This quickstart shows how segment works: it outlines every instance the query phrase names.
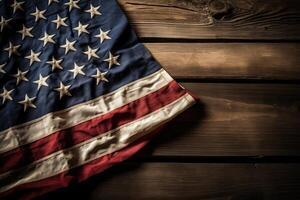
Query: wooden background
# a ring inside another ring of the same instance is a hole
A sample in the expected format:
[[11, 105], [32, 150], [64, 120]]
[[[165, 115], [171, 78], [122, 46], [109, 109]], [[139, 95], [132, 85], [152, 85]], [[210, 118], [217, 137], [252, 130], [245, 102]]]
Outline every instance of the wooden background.
[[300, 199], [300, 42], [300, 0], [295, 0], [118, 0], [143, 43], [148, 47], [155, 57], [173, 77], [194, 93], [200, 96], [201, 102], [180, 116], [171, 124], [144, 149], [133, 158], [81, 184], [49, 194], [39, 199], [61, 199], [62, 195], [69, 199], [209, 199], [228, 200], [251, 199]]

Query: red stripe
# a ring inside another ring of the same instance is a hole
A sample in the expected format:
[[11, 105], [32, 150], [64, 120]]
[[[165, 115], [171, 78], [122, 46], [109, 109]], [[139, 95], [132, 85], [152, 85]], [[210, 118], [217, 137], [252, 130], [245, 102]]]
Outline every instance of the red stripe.
[[134, 154], [148, 143], [155, 134], [157, 134], [162, 127], [160, 127], [153, 132], [148, 134], [144, 137], [126, 147], [121, 150], [116, 152], [99, 158], [88, 163], [84, 165], [59, 174], [42, 180], [24, 184], [20, 185], [5, 192], [0, 194], [0, 198], [8, 198], [12, 199], [17, 200], [17, 199], [28, 200], [46, 193], [62, 188], [66, 187], [72, 183], [77, 183], [81, 182], [85, 180], [91, 176], [99, 173], [110, 167], [115, 164], [125, 160]]
[[24, 166], [36, 160], [38, 160], [59, 150], [67, 148], [90, 139], [96, 136], [135, 120], [148, 114], [172, 102], [185, 94], [187, 92], [179, 86], [174, 80], [167, 85], [159, 90], [114, 110], [106, 114], [80, 124], [68, 129], [56, 132], [48, 136], [30, 144], [25, 145], [19, 148], [12, 150], [1, 155], [0, 160], [3, 163], [0, 167], [0, 173], [6, 172], [6, 171]]

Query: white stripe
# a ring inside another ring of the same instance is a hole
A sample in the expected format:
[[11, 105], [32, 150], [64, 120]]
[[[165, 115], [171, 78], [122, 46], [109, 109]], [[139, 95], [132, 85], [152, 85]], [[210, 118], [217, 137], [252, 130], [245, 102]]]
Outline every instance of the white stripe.
[[17, 170], [13, 170], [0, 175], [0, 193], [22, 184], [40, 180], [53, 176], [101, 157], [105, 155], [119, 150], [151, 131], [158, 126], [168, 121], [193, 104], [194, 102], [193, 98], [188, 93], [180, 98], [165, 106], [158, 110], [130, 123], [124, 125], [99, 136], [74, 146], [70, 148], [59, 151], [52, 154], [23, 168]]
[[128, 84], [108, 94], [98, 97], [97, 98], [71, 107], [61, 111], [50, 113], [38, 119], [25, 123], [0, 132], [0, 153], [6, 152], [22, 145], [36, 141], [53, 133], [76, 125], [107, 113], [117, 108], [129, 103], [157, 90], [168, 84], [172, 79], [165, 70], [162, 69], [148, 76]]

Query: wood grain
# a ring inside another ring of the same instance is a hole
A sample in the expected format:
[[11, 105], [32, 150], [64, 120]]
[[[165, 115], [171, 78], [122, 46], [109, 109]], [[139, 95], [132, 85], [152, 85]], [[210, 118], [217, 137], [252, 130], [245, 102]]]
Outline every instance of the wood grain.
[[168, 125], [141, 156], [249, 156], [300, 156], [300, 148], [300, 85], [287, 84], [240, 84], [218, 83], [183, 83], [185, 87], [200, 97], [201, 103], [193, 107], [184, 113]]
[[146, 46], [161, 65], [177, 79], [245, 79], [268, 80], [300, 80], [300, 44], [290, 43], [145, 43]]
[[298, 40], [300, 37], [300, 6], [298, 0], [239, 0], [154, 0], [150, 1], [146, 0], [118, 0], [129, 18], [130, 22], [137, 32], [140, 38], [168, 38], [191, 39], [258, 39], [273, 40], [277, 39], [284, 40]]
[[226, 200], [230, 199], [235, 200], [239, 199], [244, 200], [267, 200], [286, 199], [293, 200], [299, 199], [300, 195], [300, 179], [299, 164], [221, 164], [189, 163], [134, 163], [132, 164], [123, 164], [116, 167], [84, 184], [69, 189], [64, 191], [60, 191], [40, 199], [55, 199], [68, 198], [97, 200], [114, 199], [211, 199]]

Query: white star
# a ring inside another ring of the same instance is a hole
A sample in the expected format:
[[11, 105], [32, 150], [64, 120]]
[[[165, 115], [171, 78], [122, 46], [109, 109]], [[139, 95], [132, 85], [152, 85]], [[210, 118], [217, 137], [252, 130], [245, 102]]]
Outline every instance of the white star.
[[49, 5], [53, 2], [59, 3], [59, 1], [57, 0], [48, 0], [48, 5]]
[[92, 75], [93, 78], [96, 78], [97, 82], [97, 86], [101, 80], [102, 81], [109, 82], [105, 76], [108, 72], [101, 73], [99, 69], [95, 69], [97, 70], [95, 75]]
[[0, 67], [0, 72], [5, 74], [7, 72], [3, 69], [6, 64], [1, 64]]
[[2, 32], [4, 27], [7, 26], [8, 22], [12, 20], [13, 19], [6, 19], [2, 16], [1, 15], [0, 28], [1, 33]]
[[67, 85], [65, 86], [61, 81], [60, 83], [60, 87], [55, 89], [54, 90], [58, 91], [60, 94], [60, 100], [64, 95], [71, 96], [72, 96], [70, 92], [68, 91], [71, 86], [72, 85]]
[[12, 96], [11, 98], [11, 93], [15, 90], [13, 89], [8, 91], [5, 87], [3, 87], [3, 91], [4, 92], [0, 93], [0, 97], [2, 97], [2, 104], [4, 104], [6, 100], [13, 100]]
[[117, 60], [119, 57], [119, 55], [115, 56], [114, 57], [110, 51], [109, 53], [109, 58], [105, 59], [104, 61], [108, 62], [109, 64], [109, 69], [114, 65], [120, 65], [120, 64]]
[[29, 15], [35, 16], [35, 22], [39, 20], [40, 18], [45, 19], [47, 18], [45, 17], [44, 14], [46, 11], [47, 10], [42, 10], [42, 11], [37, 8], [36, 8], [35, 12], [34, 12]]
[[45, 77], [43, 77], [40, 73], [39, 78], [39, 79], [33, 82], [39, 85], [38, 86], [37, 90], [39, 90], [41, 86], [45, 86], [48, 87], [48, 84], [46, 82], [49, 77], [49, 75]]
[[85, 33], [89, 33], [86, 29], [88, 25], [89, 24], [84, 25], [80, 23], [82, 22], [79, 22], [77, 27], [73, 29], [78, 31], [78, 36], [82, 35], [80, 34], [84, 32]]
[[100, 6], [94, 7], [91, 3], [90, 8], [91, 9], [85, 10], [85, 12], [90, 13], [92, 19], [94, 16], [95, 15], [101, 15], [101, 13], [97, 10], [101, 7]]
[[78, 5], [79, 0], [69, 0], [69, 2], [67, 3], [64, 4], [68, 6], [69, 6], [69, 11], [70, 11], [74, 8], [72, 7], [80, 9], [80, 7]]
[[42, 53], [40, 52], [35, 53], [33, 50], [31, 50], [30, 55], [25, 57], [25, 58], [30, 59], [30, 65], [32, 65], [34, 61], [35, 62], [36, 60], [36, 62], [40, 62], [41, 60], [37, 57]]
[[36, 97], [29, 98], [27, 94], [26, 93], [24, 100], [22, 101], [17, 102], [20, 104], [23, 104], [24, 108], [24, 112], [26, 111], [28, 107], [36, 108], [36, 106], [31, 102], [34, 101]]
[[67, 23], [66, 25], [65, 21], [67, 18], [68, 17], [61, 18], [58, 14], [56, 20], [51, 21], [54, 23], [56, 23], [56, 29], [57, 29], [61, 26], [67, 26]]
[[66, 43], [63, 45], [61, 45], [61, 48], [65, 48], [65, 54], [67, 54], [70, 50], [75, 51], [77, 50], [75, 49], [74, 45], [76, 41], [71, 42], [66, 39]]
[[63, 59], [57, 60], [53, 57], [52, 56], [52, 61], [47, 61], [47, 63], [52, 65], [52, 71], [54, 71], [56, 69], [63, 69], [63, 67], [59, 64], [63, 61], [61, 60]]
[[54, 43], [56, 42], [52, 39], [55, 35], [56, 34], [49, 35], [46, 31], [44, 34], [44, 37], [39, 38], [39, 40], [43, 41], [43, 46], [44, 46], [48, 43]]
[[27, 77], [26, 79], [26, 73], [27, 75], [28, 71], [29, 70], [22, 72], [19, 68], [17, 74], [14, 74], [13, 77], [15, 77], [17, 79], [16, 84], [17, 85], [22, 81], [28, 81]]
[[16, 45], [14, 46], [10, 41], [9, 43], [9, 47], [8, 47], [3, 50], [8, 51], [9, 56], [7, 57], [11, 57], [12, 54], [16, 54], [19, 55], [18, 51], [17, 50], [20, 46], [21, 45]]
[[21, 30], [17, 32], [22, 34], [22, 40], [26, 37], [24, 36], [33, 37], [33, 36], [30, 32], [33, 28], [34, 27], [28, 28], [27, 27], [23, 25], [23, 26], [22, 30]]
[[100, 38], [100, 42], [102, 43], [105, 39], [110, 39], [112, 38], [108, 36], [108, 34], [110, 31], [111, 30], [106, 31], [102, 31], [102, 29], [100, 29], [100, 33], [99, 34], [94, 36], [95, 37]]
[[82, 70], [84, 67], [84, 65], [79, 66], [75, 63], [74, 64], [74, 68], [72, 70], [68, 70], [73, 73], [73, 76], [75, 79], [78, 74], [85, 75], [85, 74]]
[[91, 57], [99, 58], [99, 57], [96, 53], [96, 51], [99, 49], [93, 49], [89, 46], [88, 45], [88, 50], [83, 53], [86, 54], [88, 56], [88, 60], [90, 60]]
[[23, 11], [23, 9], [21, 5], [26, 2], [22, 1], [24, 2], [17, 2], [17, 0], [14, 0], [14, 2], [11, 6], [13, 9], [13, 13], [15, 13], [18, 9]]

